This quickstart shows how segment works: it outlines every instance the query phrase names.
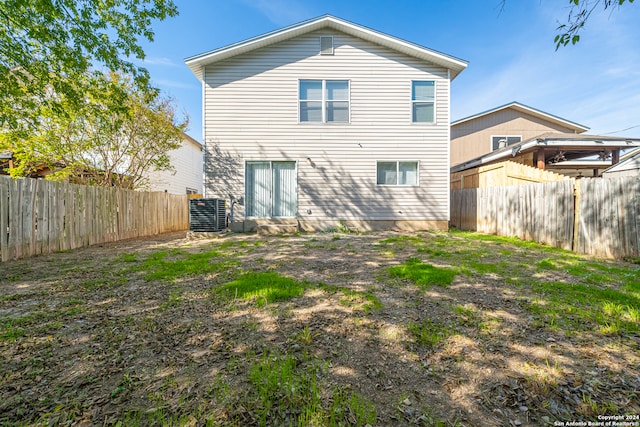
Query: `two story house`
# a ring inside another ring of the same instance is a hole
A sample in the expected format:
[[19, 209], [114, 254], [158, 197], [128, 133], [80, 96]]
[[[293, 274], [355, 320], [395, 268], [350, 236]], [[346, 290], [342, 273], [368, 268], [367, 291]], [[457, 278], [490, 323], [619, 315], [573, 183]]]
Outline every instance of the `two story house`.
[[465, 61], [329, 15], [320, 17], [185, 59], [186, 63], [203, 85], [203, 138], [205, 149], [205, 196], [233, 201], [233, 222], [237, 230], [252, 231], [265, 224], [293, 224], [301, 230], [320, 230], [342, 225], [362, 230], [383, 229], [447, 229], [449, 217], [449, 160], [450, 82], [468, 65]]
[[197, 195], [202, 194], [203, 170], [203, 148], [200, 143], [185, 133], [182, 133], [182, 143], [180, 147], [168, 153], [173, 170], [163, 170], [161, 171], [151, 170], [147, 172], [148, 184], [146, 190], [151, 191], [161, 191], [176, 194], [190, 194]]

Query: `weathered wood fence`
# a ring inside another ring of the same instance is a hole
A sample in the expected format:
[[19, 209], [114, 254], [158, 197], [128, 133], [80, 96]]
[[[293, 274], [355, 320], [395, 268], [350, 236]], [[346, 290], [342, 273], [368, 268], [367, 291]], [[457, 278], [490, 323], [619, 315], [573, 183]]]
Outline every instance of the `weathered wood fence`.
[[609, 258], [640, 257], [640, 177], [624, 177], [612, 179], [586, 178], [575, 181], [571, 180], [509, 187], [495, 187], [453, 190], [451, 194], [451, 224], [458, 228], [505, 236], [515, 236], [586, 254]]
[[14, 179], [0, 175], [0, 259], [3, 261], [107, 242], [188, 229], [188, 200], [186, 195], [175, 195], [158, 192], [150, 193], [111, 188], [85, 186], [31, 179]]

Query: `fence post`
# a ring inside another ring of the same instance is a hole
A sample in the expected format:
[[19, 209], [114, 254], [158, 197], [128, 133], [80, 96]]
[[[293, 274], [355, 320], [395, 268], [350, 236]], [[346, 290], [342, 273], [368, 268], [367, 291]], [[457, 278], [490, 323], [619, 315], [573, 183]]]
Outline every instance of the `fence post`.
[[581, 180], [577, 178], [574, 182], [574, 195], [573, 199], [574, 203], [574, 219], [573, 234], [572, 251], [577, 253], [579, 250], [579, 232], [580, 228], [579, 224], [580, 220], [581, 212], [580, 206], [581, 202]]
[[5, 261], [9, 259], [8, 240], [9, 215], [10, 211], [9, 202], [10, 201], [9, 196], [10, 195], [9, 188], [9, 179], [11, 178], [0, 177], [0, 261]]

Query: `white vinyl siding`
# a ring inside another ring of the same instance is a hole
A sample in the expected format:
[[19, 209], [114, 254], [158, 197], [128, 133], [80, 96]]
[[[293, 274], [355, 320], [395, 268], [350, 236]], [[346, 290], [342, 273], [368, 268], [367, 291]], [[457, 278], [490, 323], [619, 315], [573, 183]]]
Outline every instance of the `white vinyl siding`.
[[173, 170], [150, 170], [145, 175], [149, 180], [148, 191], [155, 191], [166, 192], [174, 194], [189, 194], [190, 189], [196, 194], [202, 194], [203, 188], [203, 148], [199, 143], [184, 137], [180, 147], [168, 153]]
[[[306, 220], [449, 220], [449, 81], [446, 69], [342, 33], [323, 30], [311, 33], [208, 66], [205, 71], [204, 123], [208, 154], [208, 167], [206, 197], [241, 197], [245, 191], [245, 163], [252, 161], [295, 161], [297, 166], [297, 217]], [[299, 123], [300, 80], [349, 80], [349, 125], [330, 125], [320, 122]], [[430, 167], [419, 167], [417, 180], [420, 186], [377, 186], [376, 162], [384, 159], [403, 159], [417, 161]], [[434, 125], [425, 126], [412, 124], [411, 111], [411, 81], [435, 81]], [[334, 36], [334, 55], [318, 55], [319, 36]], [[238, 220], [250, 215], [247, 199], [244, 206], [236, 205], [234, 214]]]
[[297, 201], [296, 168], [295, 162], [285, 162], [253, 161], [246, 163], [245, 182], [246, 206], [246, 213], [248, 217], [263, 218], [275, 218], [296, 217]]

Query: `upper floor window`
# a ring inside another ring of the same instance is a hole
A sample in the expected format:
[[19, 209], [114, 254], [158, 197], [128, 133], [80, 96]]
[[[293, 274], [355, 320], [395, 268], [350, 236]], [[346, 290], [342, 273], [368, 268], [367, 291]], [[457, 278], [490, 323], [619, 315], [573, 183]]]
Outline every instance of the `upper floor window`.
[[412, 122], [417, 123], [435, 123], [435, 81], [412, 81]]
[[320, 39], [320, 54], [323, 55], [333, 55], [334, 53], [334, 48], [333, 37], [331, 36], [321, 36]]
[[521, 142], [522, 138], [521, 136], [513, 136], [501, 135], [503, 136], [498, 135], [498, 136], [491, 136], [492, 142], [492, 151], [498, 150], [498, 149]]
[[299, 89], [299, 118], [300, 122], [332, 123], [348, 123], [350, 115], [349, 112], [349, 80], [300, 80]]

